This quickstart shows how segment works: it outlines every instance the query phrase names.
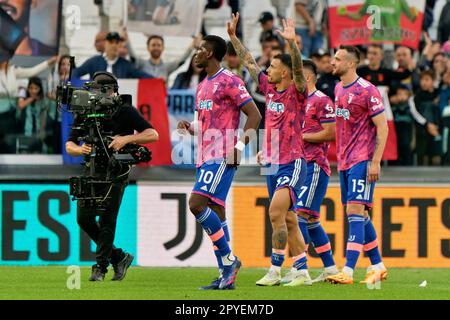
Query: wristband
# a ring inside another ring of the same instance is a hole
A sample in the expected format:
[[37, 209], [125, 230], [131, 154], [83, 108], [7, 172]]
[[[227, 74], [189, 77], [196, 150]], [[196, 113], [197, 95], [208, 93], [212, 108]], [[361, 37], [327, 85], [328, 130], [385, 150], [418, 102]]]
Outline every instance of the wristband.
[[242, 152], [245, 148], [246, 145], [241, 141], [238, 141], [236, 145], [235, 146], [236, 149]]

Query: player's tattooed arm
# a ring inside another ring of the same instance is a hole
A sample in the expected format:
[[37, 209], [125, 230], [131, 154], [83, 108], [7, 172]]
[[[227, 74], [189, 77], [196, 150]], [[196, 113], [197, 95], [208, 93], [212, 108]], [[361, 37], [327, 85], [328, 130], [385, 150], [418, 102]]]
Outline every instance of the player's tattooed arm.
[[292, 61], [292, 66], [294, 82], [296, 87], [299, 92], [303, 93], [306, 88], [306, 80], [303, 73], [303, 64], [300, 51], [296, 42], [295, 23], [292, 19], [282, 20], [284, 31], [278, 30], [277, 31], [287, 42], [289, 44], [289, 48]]
[[259, 75], [261, 71], [253, 56], [251, 54], [248, 49], [244, 46], [236, 35], [236, 30], [239, 19], [239, 13], [236, 13], [236, 15], [232, 14], [232, 21], [227, 23], [227, 31], [229, 35], [232, 44], [235, 50], [241, 61], [247, 69], [255, 83], [259, 85]]

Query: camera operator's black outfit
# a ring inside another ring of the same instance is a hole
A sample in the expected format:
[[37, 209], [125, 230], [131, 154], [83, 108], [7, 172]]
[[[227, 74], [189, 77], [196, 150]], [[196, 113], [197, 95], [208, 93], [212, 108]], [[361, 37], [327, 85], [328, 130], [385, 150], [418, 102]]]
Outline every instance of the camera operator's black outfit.
[[[108, 194], [108, 199], [102, 207], [106, 210], [99, 210], [99, 208], [90, 206], [88, 201], [78, 200], [77, 207], [77, 221], [79, 225], [97, 245], [96, 256], [97, 265], [101, 268], [102, 272], [106, 274], [109, 263], [115, 265], [121, 261], [125, 255], [123, 251], [113, 246], [115, 235], [117, 217], [125, 188], [128, 183], [128, 175], [130, 170], [130, 166], [124, 165], [119, 172], [114, 174], [111, 178], [118, 177], [111, 186], [96, 186], [95, 191], [102, 195]], [[140, 114], [133, 106], [122, 106], [113, 117], [111, 120], [103, 122], [105, 132], [112, 132], [112, 136], [118, 135], [123, 136], [134, 134], [134, 131], [141, 132], [148, 129], [152, 129], [152, 127]], [[79, 144], [78, 137], [86, 136], [86, 132], [82, 130], [75, 130], [72, 128], [80, 126], [80, 118], [75, 118], [68, 141], [71, 141], [78, 145]], [[107, 175], [108, 157], [104, 159], [97, 156], [95, 170], [99, 177], [105, 178]], [[85, 164], [86, 175], [89, 175], [89, 155], [85, 157], [86, 166]], [[95, 217], [100, 215], [98, 224]]]

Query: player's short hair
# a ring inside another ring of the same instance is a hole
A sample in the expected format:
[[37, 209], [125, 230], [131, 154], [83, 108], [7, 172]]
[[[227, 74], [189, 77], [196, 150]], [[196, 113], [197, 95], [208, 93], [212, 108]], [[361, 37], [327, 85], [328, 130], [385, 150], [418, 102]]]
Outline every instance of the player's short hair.
[[350, 54], [356, 59], [356, 63], [358, 64], [360, 63], [361, 53], [360, 51], [357, 47], [348, 45], [342, 45], [338, 48], [341, 50], [345, 50]]
[[283, 65], [287, 66], [290, 70], [292, 73], [292, 60], [290, 55], [285, 53], [282, 53], [277, 55], [273, 58], [280, 60]]
[[434, 81], [435, 79], [435, 72], [431, 69], [427, 69], [429, 70], [425, 70], [420, 73], [420, 79], [421, 79], [428, 76], [429, 77], [431, 77]]
[[303, 63], [303, 68], [306, 69], [310, 70], [317, 78], [318, 71], [317, 73], [317, 67], [315, 63], [311, 60], [304, 60]]
[[222, 38], [218, 36], [214, 35], [208, 35], [203, 38], [203, 39], [212, 49], [215, 60], [216, 59], [220, 62], [222, 61], [224, 57], [227, 52], [227, 45], [226, 41]]
[[148, 47], [151, 41], [151, 40], [156, 39], [158, 39], [162, 41], [162, 42], [164, 46], [164, 38], [162, 36], [158, 35], [153, 35], [149, 36], [149, 37], [147, 41], [147, 47]]
[[330, 53], [328, 52], [326, 52], [322, 54], [320, 58], [323, 59], [321, 58], [327, 57], [331, 58], [332, 57]]

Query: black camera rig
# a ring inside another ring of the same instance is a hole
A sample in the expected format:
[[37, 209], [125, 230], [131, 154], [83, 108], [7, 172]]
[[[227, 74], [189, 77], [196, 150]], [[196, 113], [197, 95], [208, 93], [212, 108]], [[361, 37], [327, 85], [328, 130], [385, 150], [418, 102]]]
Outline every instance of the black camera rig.
[[73, 113], [77, 120], [77, 125], [72, 126], [72, 130], [78, 130], [85, 135], [78, 138], [79, 142], [91, 145], [92, 150], [91, 154], [85, 157], [84, 165], [86, 170], [83, 176], [69, 178], [70, 193], [73, 197], [72, 200], [83, 200], [86, 206], [94, 206], [100, 208], [107, 206], [110, 199], [110, 192], [114, 183], [126, 181], [132, 165], [151, 161], [151, 152], [145, 146], [137, 145], [127, 145], [117, 152], [108, 147], [112, 141], [113, 133], [106, 130], [105, 124], [111, 121], [121, 107], [126, 105], [131, 106], [132, 102], [131, 95], [110, 96], [110, 91], [115, 86], [109, 85], [100, 85], [94, 82], [87, 83], [81, 88], [73, 87], [70, 81], [75, 58], [71, 56], [69, 81], [57, 87], [57, 101], [60, 109]]

